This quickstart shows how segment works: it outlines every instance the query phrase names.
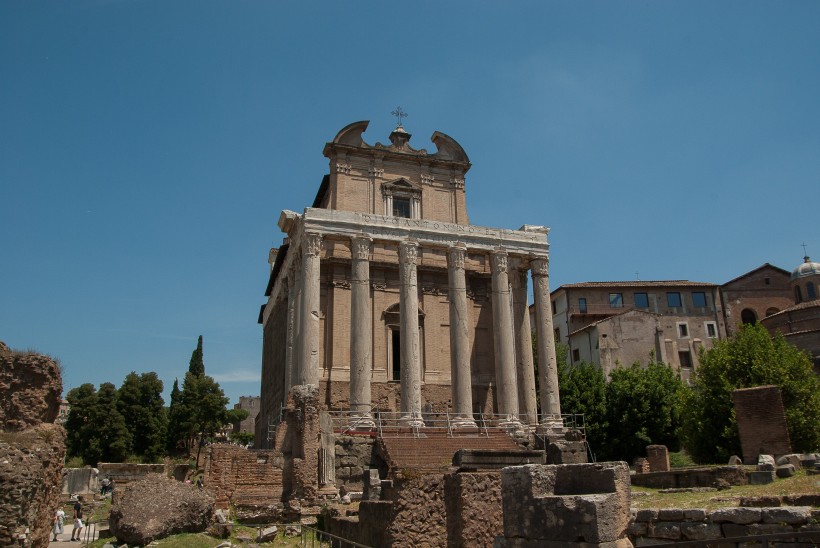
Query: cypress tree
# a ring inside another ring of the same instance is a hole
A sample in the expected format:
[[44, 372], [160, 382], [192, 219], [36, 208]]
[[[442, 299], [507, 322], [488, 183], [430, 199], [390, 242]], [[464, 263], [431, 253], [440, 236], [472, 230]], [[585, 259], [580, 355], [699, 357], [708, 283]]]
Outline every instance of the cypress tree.
[[197, 348], [192, 353], [188, 371], [194, 375], [200, 377], [204, 375], [205, 371], [203, 359], [203, 340], [201, 334], [198, 339]]

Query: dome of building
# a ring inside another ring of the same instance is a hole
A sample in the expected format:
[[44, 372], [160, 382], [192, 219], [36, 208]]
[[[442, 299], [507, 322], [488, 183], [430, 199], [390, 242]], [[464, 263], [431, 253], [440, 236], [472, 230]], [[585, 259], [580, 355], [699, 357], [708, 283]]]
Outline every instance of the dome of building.
[[812, 262], [808, 256], [804, 256], [804, 262], [794, 269], [791, 275], [790, 279], [793, 280], [809, 276], [820, 275], [820, 263]]

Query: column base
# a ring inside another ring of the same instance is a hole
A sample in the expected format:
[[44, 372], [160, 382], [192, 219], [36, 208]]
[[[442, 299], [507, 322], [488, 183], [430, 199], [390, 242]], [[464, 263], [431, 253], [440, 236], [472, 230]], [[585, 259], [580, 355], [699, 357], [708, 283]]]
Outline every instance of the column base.
[[453, 429], [473, 429], [477, 428], [477, 423], [470, 417], [461, 416], [452, 418], [450, 422]]
[[519, 420], [517, 416], [513, 415], [509, 415], [498, 423], [498, 427], [510, 431], [518, 431], [523, 429], [523, 423]]
[[423, 428], [425, 425], [424, 421], [420, 413], [415, 412], [411, 412], [400, 417], [399, 422], [400, 427], [407, 427], [416, 429]]
[[566, 429], [563, 424], [563, 421], [560, 416], [557, 417], [548, 415], [542, 418], [541, 422], [535, 431], [540, 435], [553, 435], [562, 434]]
[[357, 414], [352, 410], [349, 420], [348, 430], [357, 431], [370, 431], [376, 429], [376, 423], [371, 414], [369, 413]]

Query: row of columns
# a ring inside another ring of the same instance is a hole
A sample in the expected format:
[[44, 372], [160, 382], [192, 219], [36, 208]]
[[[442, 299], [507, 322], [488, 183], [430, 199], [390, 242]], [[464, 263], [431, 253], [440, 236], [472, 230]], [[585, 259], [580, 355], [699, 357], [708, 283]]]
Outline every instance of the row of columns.
[[[510, 427], [518, 424], [521, 415], [530, 426], [538, 423], [530, 321], [527, 303], [527, 273], [520, 260], [509, 269], [510, 258], [503, 248], [498, 248], [491, 253], [493, 328], [494, 333], [497, 409]], [[319, 365], [319, 255], [321, 248], [321, 235], [307, 232], [303, 237], [301, 267], [291, 272], [292, 285], [288, 293], [288, 325], [286, 361], [291, 367], [286, 366], [285, 390], [294, 385], [318, 383]], [[372, 240], [364, 233], [351, 238], [350, 410], [361, 426], [371, 426], [372, 332], [369, 262]], [[469, 335], [471, 326], [465, 270], [466, 245], [459, 241], [448, 249], [448, 272], [452, 403], [455, 426], [474, 427]], [[412, 239], [399, 243], [401, 383], [401, 418], [408, 426], [422, 426], [420, 343], [419, 339], [417, 267], [418, 243]], [[540, 423], [549, 427], [560, 427], [561, 423], [548, 277], [548, 259], [537, 258], [530, 261], [536, 310], [536, 328], [542, 413]]]

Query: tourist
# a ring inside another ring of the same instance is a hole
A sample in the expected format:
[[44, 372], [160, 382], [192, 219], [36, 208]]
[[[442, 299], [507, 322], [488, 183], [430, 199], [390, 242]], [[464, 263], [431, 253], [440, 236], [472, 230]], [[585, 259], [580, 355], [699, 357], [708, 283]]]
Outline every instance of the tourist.
[[81, 534], [83, 527], [83, 519], [82, 498], [80, 495], [74, 505], [74, 528], [72, 532], [72, 536], [71, 541], [81, 541]]
[[103, 497], [108, 491], [110, 479], [106, 477], [105, 479], [104, 477], [101, 483], [101, 489], [100, 493]]
[[58, 541], [58, 535], [63, 533], [65, 513], [62, 508], [58, 508], [55, 514], [52, 532], [53, 532], [53, 541]]

